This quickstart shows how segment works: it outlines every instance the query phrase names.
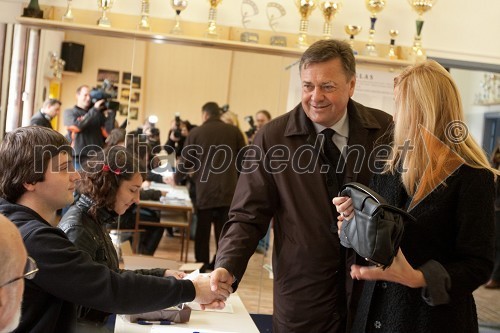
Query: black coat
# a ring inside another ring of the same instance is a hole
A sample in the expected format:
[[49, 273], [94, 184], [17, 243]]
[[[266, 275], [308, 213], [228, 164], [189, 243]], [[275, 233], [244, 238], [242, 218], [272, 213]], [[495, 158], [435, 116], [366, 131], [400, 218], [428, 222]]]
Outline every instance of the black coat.
[[[98, 220], [94, 219], [89, 213], [89, 209], [96, 204], [90, 199], [84, 195], [80, 195], [74, 205], [70, 207], [59, 223], [58, 227], [63, 230], [71, 242], [79, 249], [84, 251], [90, 255], [93, 261], [104, 265], [117, 273], [121, 274], [127, 271], [119, 269], [119, 260], [115, 249], [111, 239], [106, 229], [106, 224], [115, 223], [117, 217], [116, 213], [111, 212], [104, 208], [98, 209], [97, 212]], [[85, 307], [78, 307], [78, 318], [99, 323], [104, 323], [109, 313], [98, 311], [94, 309]], [[134, 270], [135, 273], [162, 277], [166, 269], [152, 269], [150, 270]]]
[[25, 281], [25, 289], [23, 297], [21, 322], [16, 332], [48, 333], [73, 332], [76, 324], [76, 308], [77, 304], [107, 312], [129, 314], [160, 310], [184, 302], [192, 301], [195, 296], [195, 289], [192, 281], [135, 274], [131, 272], [118, 273], [101, 264], [95, 263], [89, 255], [74, 246], [61, 229], [52, 226], [34, 211], [24, 206], [10, 203], [0, 198], [0, 212], [15, 223], [21, 234], [29, 256], [33, 257], [37, 263], [39, 270], [34, 279]]
[[196, 187], [196, 209], [205, 209], [221, 207], [229, 207], [234, 194], [238, 177], [237, 161], [236, 158], [241, 149], [245, 146], [244, 137], [238, 127], [224, 123], [221, 119], [209, 118], [202, 125], [192, 129], [186, 139], [182, 154], [181, 162], [178, 165], [178, 170], [185, 174], [186, 168], [192, 168], [194, 173], [192, 177]]
[[40, 110], [33, 115], [33, 116], [30, 121], [30, 125], [32, 126], [36, 125], [37, 126], [41, 126], [53, 129], [51, 123]]
[[[345, 260], [336, 231], [330, 229], [337, 216], [331, 200], [333, 194], [327, 185], [324, 160], [310, 156], [321, 149], [315, 145], [317, 135], [313, 124], [299, 104], [295, 109], [271, 121], [258, 131], [254, 142], [264, 154], [275, 151], [275, 161], [267, 163], [258, 158], [245, 164], [246, 171], [241, 173], [230, 211], [230, 220], [225, 224], [217, 253], [216, 267], [224, 267], [241, 282], [248, 260], [252, 256], [259, 241], [266, 234], [271, 218], [273, 218], [274, 238], [273, 260], [274, 278], [274, 298], [273, 331], [286, 333], [297, 332], [343, 332], [347, 317], [351, 314], [345, 299], [350, 297], [352, 280], [345, 274]], [[356, 154], [349, 154], [344, 181], [355, 181], [368, 184], [371, 178], [369, 156], [381, 135], [385, 133], [392, 119], [386, 112], [366, 107], [351, 100], [348, 104], [349, 130], [348, 146], [359, 146], [366, 154], [356, 162]], [[284, 157], [276, 149], [287, 146]], [[299, 153], [306, 147], [310, 152]]]
[[[442, 265], [450, 277], [451, 285], [448, 291], [450, 299], [446, 304], [431, 306], [422, 297], [422, 288], [414, 289], [395, 283], [383, 282], [366, 282], [359, 306], [353, 332], [414, 332], [429, 333], [458, 332], [469, 333], [478, 331], [476, 308], [472, 292], [489, 279], [493, 264], [494, 236], [494, 201], [495, 197], [493, 175], [487, 170], [461, 166], [457, 171], [409, 212], [417, 219], [416, 223], [407, 223], [400, 248], [411, 266], [422, 271], [427, 281], [426, 264], [433, 260]], [[403, 208], [408, 206], [410, 199], [399, 180], [399, 176], [391, 175], [374, 176], [373, 189], [387, 199], [389, 203]]]

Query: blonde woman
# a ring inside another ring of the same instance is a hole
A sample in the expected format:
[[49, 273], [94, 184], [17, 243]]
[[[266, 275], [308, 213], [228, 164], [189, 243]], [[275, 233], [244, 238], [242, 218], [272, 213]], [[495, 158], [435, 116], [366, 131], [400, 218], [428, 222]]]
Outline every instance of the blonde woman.
[[[407, 224], [401, 246], [393, 264], [385, 270], [372, 266], [352, 265], [351, 276], [355, 279], [366, 280], [352, 332], [478, 332], [478, 321], [472, 292], [488, 279], [493, 266], [494, 236], [494, 180], [499, 171], [490, 167], [485, 154], [468, 133], [465, 125], [460, 94], [450, 74], [435, 61], [427, 61], [408, 68], [396, 78], [394, 91], [396, 107], [393, 149], [394, 153], [386, 164], [386, 172], [374, 176], [371, 187], [394, 205], [408, 210], [418, 221]], [[337, 197], [332, 200], [340, 214], [339, 227], [343, 220], [353, 218], [351, 198]]]
[[[242, 134], [243, 134], [243, 131], [241, 129], [237, 114], [231, 111], [227, 111], [223, 113], [222, 114], [220, 118], [222, 121], [226, 123], [234, 126], [238, 128]], [[243, 135], [244, 138], [245, 142], [245, 144], [248, 144], [248, 139], [246, 135]]]

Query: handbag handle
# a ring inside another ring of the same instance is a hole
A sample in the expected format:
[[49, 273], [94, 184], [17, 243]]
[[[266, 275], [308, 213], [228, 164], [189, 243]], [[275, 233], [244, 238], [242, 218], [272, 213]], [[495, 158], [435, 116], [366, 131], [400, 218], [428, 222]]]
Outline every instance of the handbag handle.
[[366, 194], [378, 203], [391, 210], [405, 216], [408, 220], [412, 221], [416, 221], [415, 217], [414, 217], [406, 211], [404, 210], [388, 204], [386, 200], [380, 195], [368, 187], [360, 183], [355, 182], [351, 182], [343, 185], [340, 191], [340, 196], [344, 190], [350, 187], [358, 190]]
[[368, 187], [360, 183], [354, 182], [349, 182], [351, 183], [344, 184], [341, 189], [340, 192], [341, 194], [344, 189], [351, 187], [359, 190], [367, 194], [378, 203], [381, 204], [387, 204], [387, 201], [381, 196]]

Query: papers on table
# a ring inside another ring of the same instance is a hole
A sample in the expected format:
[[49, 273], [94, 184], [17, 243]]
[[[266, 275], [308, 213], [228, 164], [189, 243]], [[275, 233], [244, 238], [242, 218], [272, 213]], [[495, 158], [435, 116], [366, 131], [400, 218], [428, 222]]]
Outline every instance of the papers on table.
[[[210, 330], [203, 329], [201, 330], [193, 328], [178, 327], [181, 325], [176, 325], [175, 328], [175, 332], [180, 333], [238, 333], [235, 331], [230, 331]], [[152, 325], [151, 328], [150, 332], [152, 333], [156, 333], [165, 332], [164, 327], [159, 325]]]
[[164, 200], [183, 200], [190, 201], [190, 199], [188, 191], [186, 187], [184, 186], [170, 186], [172, 185], [167, 184], [152, 182], [149, 189], [153, 189], [163, 191], [167, 193], [165, 197], [164, 196]]

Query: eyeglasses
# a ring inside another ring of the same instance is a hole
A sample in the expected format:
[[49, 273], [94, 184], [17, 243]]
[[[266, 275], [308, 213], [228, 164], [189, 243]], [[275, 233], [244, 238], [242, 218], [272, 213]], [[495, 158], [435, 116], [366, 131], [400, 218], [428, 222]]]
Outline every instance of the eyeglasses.
[[23, 275], [12, 279], [1, 285], [0, 284], [0, 288], [1, 288], [12, 283], [24, 278], [27, 279], [33, 279], [39, 270], [34, 259], [28, 256], [26, 264]]

